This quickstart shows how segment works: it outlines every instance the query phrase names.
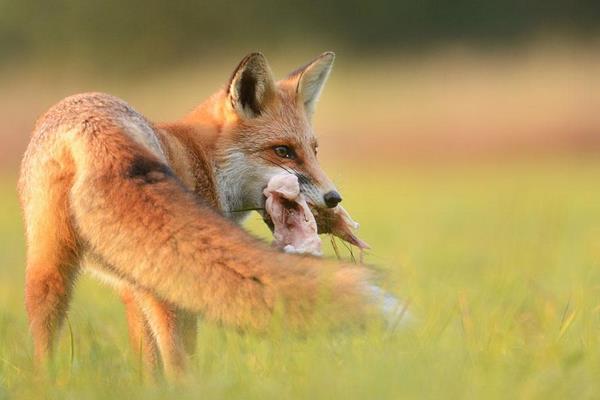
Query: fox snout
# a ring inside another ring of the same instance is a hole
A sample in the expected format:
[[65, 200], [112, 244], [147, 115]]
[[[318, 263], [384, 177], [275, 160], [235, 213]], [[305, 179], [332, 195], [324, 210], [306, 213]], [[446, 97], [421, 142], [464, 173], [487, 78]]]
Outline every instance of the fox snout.
[[[314, 179], [302, 173], [297, 172], [293, 173], [298, 179], [298, 183], [300, 188], [300, 192], [304, 195], [311, 206], [322, 209], [329, 208], [334, 208], [342, 201], [342, 197], [333, 184], [328, 181], [326, 186], [316, 183]], [[275, 169], [273, 173], [266, 174], [266, 179], [260, 187], [261, 195], [267, 186], [270, 179], [275, 175], [281, 173]], [[263, 202], [265, 199], [264, 194], [262, 196]]]
[[318, 182], [324, 181], [325, 185], [315, 182], [318, 180], [303, 174], [296, 174], [300, 185], [301, 192], [306, 196], [309, 203], [319, 208], [334, 208], [342, 201], [342, 197], [335, 187], [323, 173]]

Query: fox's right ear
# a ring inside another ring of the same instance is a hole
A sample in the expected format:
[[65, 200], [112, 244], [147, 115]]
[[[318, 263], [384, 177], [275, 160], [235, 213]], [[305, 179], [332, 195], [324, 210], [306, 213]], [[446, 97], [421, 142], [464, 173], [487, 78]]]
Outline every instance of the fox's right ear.
[[275, 85], [272, 73], [266, 59], [263, 54], [258, 52], [247, 55], [240, 63], [234, 72], [230, 80], [228, 87], [228, 99], [233, 109], [237, 112], [239, 116], [246, 118], [253, 118], [260, 115], [264, 110], [269, 101], [272, 99], [275, 92]]

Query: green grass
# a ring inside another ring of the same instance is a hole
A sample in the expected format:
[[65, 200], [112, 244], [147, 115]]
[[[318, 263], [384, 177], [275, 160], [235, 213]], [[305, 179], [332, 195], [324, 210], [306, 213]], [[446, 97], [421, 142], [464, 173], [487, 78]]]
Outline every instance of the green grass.
[[[301, 339], [279, 331], [266, 336], [243, 335], [206, 324], [200, 324], [198, 351], [186, 382], [178, 387], [142, 384], [139, 363], [128, 347], [124, 313], [114, 293], [85, 277], [79, 282], [69, 319], [74, 339], [74, 360], [71, 364], [69, 329], [63, 329], [52, 379], [42, 379], [32, 369], [32, 350], [23, 307], [23, 250], [22, 231], [11, 177], [0, 186], [0, 398], [114, 399], [135, 398], [351, 399], [444, 398], [595, 398], [600, 391], [600, 163], [566, 162], [424, 169], [375, 168], [364, 172], [330, 167], [333, 176], [339, 176], [346, 206], [362, 224], [361, 234], [373, 247], [366, 260], [382, 271], [384, 286], [408, 301], [416, 321], [412, 327], [392, 335], [373, 326], [361, 332], [315, 333]], [[254, 217], [249, 226], [265, 235]]]

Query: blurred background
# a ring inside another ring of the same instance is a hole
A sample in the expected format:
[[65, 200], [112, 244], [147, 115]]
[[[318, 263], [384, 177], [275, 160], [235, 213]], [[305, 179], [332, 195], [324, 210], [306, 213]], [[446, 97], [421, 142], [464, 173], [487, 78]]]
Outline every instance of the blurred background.
[[87, 2], [64, 0], [45, 2], [33, 0], [0, 0], [0, 167], [9, 174], [13, 173], [36, 117], [59, 99], [75, 92], [95, 90], [109, 92], [122, 97], [149, 118], [160, 121], [177, 118], [225, 83], [237, 62], [249, 51], [264, 51], [279, 78], [324, 50], [335, 50], [338, 56], [335, 70], [317, 114], [316, 127], [322, 136], [324, 157], [363, 158], [394, 162], [441, 162], [555, 155], [587, 156], [600, 151], [600, 3], [593, 1], [487, 1], [465, 0], [449, 3], [434, 1], [324, 1], [284, 2], [265, 0], [250, 2], [216, 2], [147, 0]]
[[[119, 96], [153, 121], [176, 120], [226, 83], [242, 56], [257, 49], [266, 55], [276, 76], [281, 77], [324, 51], [336, 51], [336, 65], [316, 111], [314, 125], [320, 140], [320, 160], [342, 191], [344, 205], [361, 224], [360, 236], [373, 246], [365, 261], [384, 272], [383, 286], [406, 300], [418, 321], [415, 330], [388, 342], [375, 335], [356, 341], [349, 337], [273, 344], [272, 338], [252, 340], [201, 327], [199, 352], [193, 366], [202, 378], [195, 383], [206, 398], [295, 398], [399, 398], [399, 392], [418, 398], [490, 398], [489, 393], [518, 393], [523, 398], [594, 398], [600, 391], [598, 377], [600, 362], [600, 187], [600, 2], [594, 0], [320, 1], [160, 1], [0, 0], [0, 398], [46, 398], [31, 366], [31, 348], [23, 306], [24, 242], [15, 188], [18, 166], [36, 118], [58, 100], [76, 92], [101, 91]], [[138, 398], [135, 355], [128, 350], [125, 318], [117, 297], [97, 283], [81, 279], [59, 348], [58, 386], [54, 398], [87, 398], [91, 386], [108, 398]], [[248, 225], [257, 233], [269, 237], [257, 216]]]

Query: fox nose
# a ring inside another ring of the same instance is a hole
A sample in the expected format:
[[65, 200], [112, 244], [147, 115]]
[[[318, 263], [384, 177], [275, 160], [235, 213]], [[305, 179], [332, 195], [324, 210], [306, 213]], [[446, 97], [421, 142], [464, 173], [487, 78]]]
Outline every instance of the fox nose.
[[333, 208], [337, 206], [342, 200], [341, 196], [340, 195], [337, 191], [333, 190], [326, 193], [323, 197], [325, 203], [328, 208]]

